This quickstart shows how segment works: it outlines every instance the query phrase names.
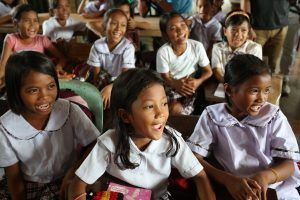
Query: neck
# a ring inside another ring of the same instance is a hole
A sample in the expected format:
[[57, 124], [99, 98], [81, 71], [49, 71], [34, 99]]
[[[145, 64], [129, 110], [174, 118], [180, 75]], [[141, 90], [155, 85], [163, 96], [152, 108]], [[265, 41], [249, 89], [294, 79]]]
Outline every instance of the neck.
[[185, 51], [187, 46], [187, 43], [179, 45], [173, 44], [172, 43], [172, 48], [175, 54], [178, 56], [182, 55]]
[[46, 126], [48, 122], [50, 115], [51, 114], [43, 116], [38, 115], [34, 115], [29, 113], [24, 112], [23, 114], [22, 112], [22, 115], [29, 124], [33, 127], [38, 130], [43, 130]]
[[65, 26], [66, 25], [66, 21], [68, 20], [62, 20], [58, 18], [56, 18], [57, 22], [62, 26]]

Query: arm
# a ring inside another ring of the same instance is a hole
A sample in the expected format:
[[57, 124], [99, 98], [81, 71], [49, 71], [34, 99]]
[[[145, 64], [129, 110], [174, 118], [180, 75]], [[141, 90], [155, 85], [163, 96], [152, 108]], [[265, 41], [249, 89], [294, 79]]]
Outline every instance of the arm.
[[12, 18], [11, 14], [7, 14], [0, 17], [0, 24], [3, 24], [12, 20]]
[[17, 163], [13, 165], [8, 167], [5, 167], [5, 174], [7, 178], [8, 190], [12, 197], [12, 200], [25, 200], [26, 198], [25, 186], [21, 171], [19, 165], [19, 163]]
[[82, 0], [79, 5], [77, 11], [78, 14], [82, 14], [84, 12], [84, 8], [86, 4], [87, 0]]
[[215, 194], [212, 188], [209, 179], [203, 169], [200, 173], [199, 173], [194, 177], [193, 178], [194, 181], [196, 186], [199, 199], [204, 200], [216, 199]]
[[251, 4], [250, 0], [241, 0], [240, 6], [242, 6], [240, 8], [246, 12], [249, 13], [251, 13]]
[[101, 38], [102, 36], [103, 38], [102, 33], [104, 33], [103, 26], [102, 28], [102, 23], [97, 22], [99, 21], [94, 21], [92, 22], [88, 22], [86, 25], [86, 27]]
[[213, 73], [216, 79], [221, 83], [225, 82], [224, 81], [224, 74], [223, 70], [219, 67], [215, 68], [213, 68]]
[[98, 12], [92, 13], [83, 13], [82, 16], [89, 19], [98, 18], [102, 16], [103, 16], [103, 14], [107, 11], [104, 9]]
[[130, 18], [128, 23], [128, 27], [129, 29], [133, 29], [136, 28], [145, 30], [146, 29], [151, 29], [151, 24], [147, 21], [137, 21], [132, 18]]
[[86, 191], [87, 183], [86, 183], [83, 181], [77, 176], [75, 176], [75, 177], [72, 181], [69, 188], [69, 198], [67, 199], [72, 200], [76, 199], [79, 200], [86, 200]]
[[185, 96], [189, 96], [191, 95], [196, 91], [187, 83], [188, 77], [185, 77], [177, 80], [172, 78], [169, 73], [161, 73], [162, 78], [166, 81], [167, 85], [174, 89], [182, 95]]
[[140, 16], [145, 17], [149, 10], [147, 3], [147, 1], [145, 0], [139, 0], [138, 4], [138, 8]]
[[8, 44], [6, 40], [3, 45], [3, 48], [1, 56], [0, 65], [0, 88], [4, 87], [5, 82], [4, 84], [5, 68], [6, 64], [8, 59], [12, 53], [12, 49]]

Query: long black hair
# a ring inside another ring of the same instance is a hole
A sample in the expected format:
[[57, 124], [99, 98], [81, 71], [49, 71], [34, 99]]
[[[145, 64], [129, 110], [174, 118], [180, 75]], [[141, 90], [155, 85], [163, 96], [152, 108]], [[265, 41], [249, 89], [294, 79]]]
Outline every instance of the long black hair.
[[[132, 104], [137, 98], [141, 91], [146, 88], [150, 85], [154, 83], [160, 84], [165, 87], [164, 83], [157, 73], [151, 70], [143, 69], [136, 69], [131, 69], [123, 73], [117, 78], [113, 84], [113, 88], [111, 94], [111, 109], [114, 121], [115, 130], [118, 136], [118, 143], [116, 149], [116, 153], [114, 158], [114, 162], [118, 165], [119, 168], [126, 168], [133, 169], [139, 165], [136, 163], [132, 163], [129, 158], [130, 156], [130, 150], [129, 137], [134, 134], [134, 129], [130, 124], [123, 122], [122, 118], [118, 114], [119, 109], [123, 109], [130, 113]], [[177, 154], [179, 147], [179, 143], [175, 137], [174, 134], [165, 128], [164, 132], [169, 138], [171, 144], [166, 154], [168, 156], [174, 156]], [[121, 163], [117, 161], [120, 159]]]

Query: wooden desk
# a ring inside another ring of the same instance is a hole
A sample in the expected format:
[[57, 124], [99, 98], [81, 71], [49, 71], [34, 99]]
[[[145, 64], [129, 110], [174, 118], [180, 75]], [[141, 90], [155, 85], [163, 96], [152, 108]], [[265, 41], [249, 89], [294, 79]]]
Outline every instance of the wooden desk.
[[[269, 95], [268, 102], [273, 103], [271, 104], [279, 105], [279, 103], [281, 95], [282, 83], [283, 79], [281, 75], [273, 75], [272, 78], [272, 87], [271, 91]], [[212, 103], [216, 103], [225, 102], [225, 98], [218, 97], [214, 96], [214, 93], [217, 88], [218, 84], [214, 79], [212, 79], [207, 81], [204, 86], [205, 88], [205, 96], [207, 101]]]
[[[150, 23], [151, 24], [151, 28], [146, 30], [139, 30], [140, 36], [145, 37], [160, 37], [161, 35], [159, 27], [159, 17], [153, 17], [143, 18], [139, 16], [135, 16], [134, 20], [141, 22], [146, 21]], [[8, 23], [0, 25], [0, 33], [12, 33], [17, 31], [16, 27], [12, 24], [14, 23]], [[97, 21], [101, 23], [102, 22], [102, 18], [89, 19], [85, 18], [81, 15], [74, 13], [73, 14], [72, 12], [71, 17], [77, 20], [85, 23], [92, 22], [97, 22]], [[45, 21], [45, 20], [49, 18], [49, 13], [40, 13], [38, 14], [40, 25]], [[42, 29], [43, 28], [40, 28], [40, 32]]]

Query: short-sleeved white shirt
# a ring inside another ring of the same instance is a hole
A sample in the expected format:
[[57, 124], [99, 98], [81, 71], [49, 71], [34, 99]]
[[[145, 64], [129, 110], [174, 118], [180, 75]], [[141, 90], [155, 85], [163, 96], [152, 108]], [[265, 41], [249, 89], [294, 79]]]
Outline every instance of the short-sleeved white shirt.
[[116, 77], [120, 75], [122, 71], [122, 68], [134, 68], [135, 66], [135, 50], [134, 46], [131, 41], [127, 39], [124, 37], [114, 49], [110, 52], [107, 42], [107, 40], [105, 36], [104, 38], [98, 39], [94, 44], [91, 49], [87, 63], [88, 64], [94, 67], [100, 67], [102, 68], [109, 73], [112, 77]]
[[[240, 121], [233, 117], [227, 110], [225, 103], [208, 106], [201, 115], [193, 133], [190, 137], [187, 142], [191, 150], [205, 157], [212, 153], [225, 170], [233, 174], [247, 177], [252, 176], [259, 171], [268, 168], [272, 163], [274, 157], [284, 158], [299, 161], [300, 156], [296, 138], [286, 118], [277, 106], [267, 103], [262, 107], [257, 116], [248, 116]], [[300, 197], [295, 188], [300, 185], [300, 178], [299, 169], [295, 164], [295, 171], [293, 176], [282, 182], [270, 185], [270, 187], [276, 189], [279, 199], [299, 199]]]
[[42, 26], [43, 31], [43, 35], [44, 35], [48, 36], [51, 40], [55, 42], [58, 39], [63, 39], [67, 41], [69, 41], [72, 39], [74, 32], [78, 31], [82, 31], [86, 29], [86, 28], [85, 24], [70, 17], [66, 20], [66, 22], [65, 26], [61, 26], [58, 22], [56, 18], [57, 17], [52, 17], [47, 20], [43, 22], [43, 28]]
[[213, 45], [213, 43], [222, 41], [222, 26], [218, 20], [214, 18], [205, 23], [203, 23], [201, 19], [198, 15], [195, 15], [189, 18], [192, 20], [191, 30], [190, 34], [190, 38], [198, 41], [202, 43], [206, 51], [209, 47]]
[[212, 68], [220, 68], [224, 71], [225, 66], [230, 59], [235, 55], [240, 54], [251, 54], [258, 57], [258, 58], [262, 59], [262, 46], [259, 44], [251, 40], [247, 40], [242, 46], [232, 51], [231, 47], [229, 46], [227, 42], [223, 42], [215, 43], [213, 46], [212, 53], [212, 57], [211, 64]]
[[2, 16], [10, 13], [12, 9], [9, 5], [5, 5], [4, 3], [0, 2], [0, 16]]
[[87, 13], [93, 13], [101, 11], [105, 9], [107, 9], [108, 6], [107, 3], [104, 3], [100, 5], [99, 9], [96, 7], [94, 2], [92, 1], [93, 2], [88, 2], [84, 8], [84, 11]]
[[200, 67], [205, 67], [209, 64], [209, 60], [207, 56], [206, 52], [201, 42], [189, 39], [187, 41], [187, 46], [185, 51], [182, 55], [178, 56], [175, 54], [170, 44], [167, 43], [160, 47], [157, 53], [156, 63], [157, 65], [157, 72], [162, 73], [169, 73], [175, 79], [179, 79], [192, 74]]
[[66, 172], [72, 165], [76, 159], [76, 148], [77, 144], [81, 144], [82, 146], [86, 146], [96, 139], [100, 134], [99, 132], [80, 108], [76, 105], [66, 100], [58, 99], [55, 103], [48, 122], [44, 130], [38, 130], [33, 127], [20, 115], [15, 114], [10, 110], [0, 117], [0, 167], [7, 167], [19, 162], [25, 180], [34, 182], [47, 183], [64, 176]]
[[140, 151], [131, 139], [129, 139], [130, 147], [130, 161], [140, 165], [134, 169], [121, 170], [114, 162], [114, 157], [118, 140], [118, 136], [114, 130], [109, 130], [98, 138], [98, 141], [94, 148], [76, 172], [76, 175], [86, 183], [91, 184], [95, 182], [106, 170], [109, 174], [135, 186], [153, 190], [152, 191], [152, 199], [157, 199], [167, 191], [167, 180], [170, 174], [172, 166], [178, 169], [178, 170], [183, 177], [189, 178], [198, 174], [203, 168], [184, 141], [180, 133], [168, 127], [180, 144], [180, 147], [175, 157], [168, 157], [166, 153], [170, 147], [170, 141], [165, 133], [159, 140], [153, 140], [144, 151]]

